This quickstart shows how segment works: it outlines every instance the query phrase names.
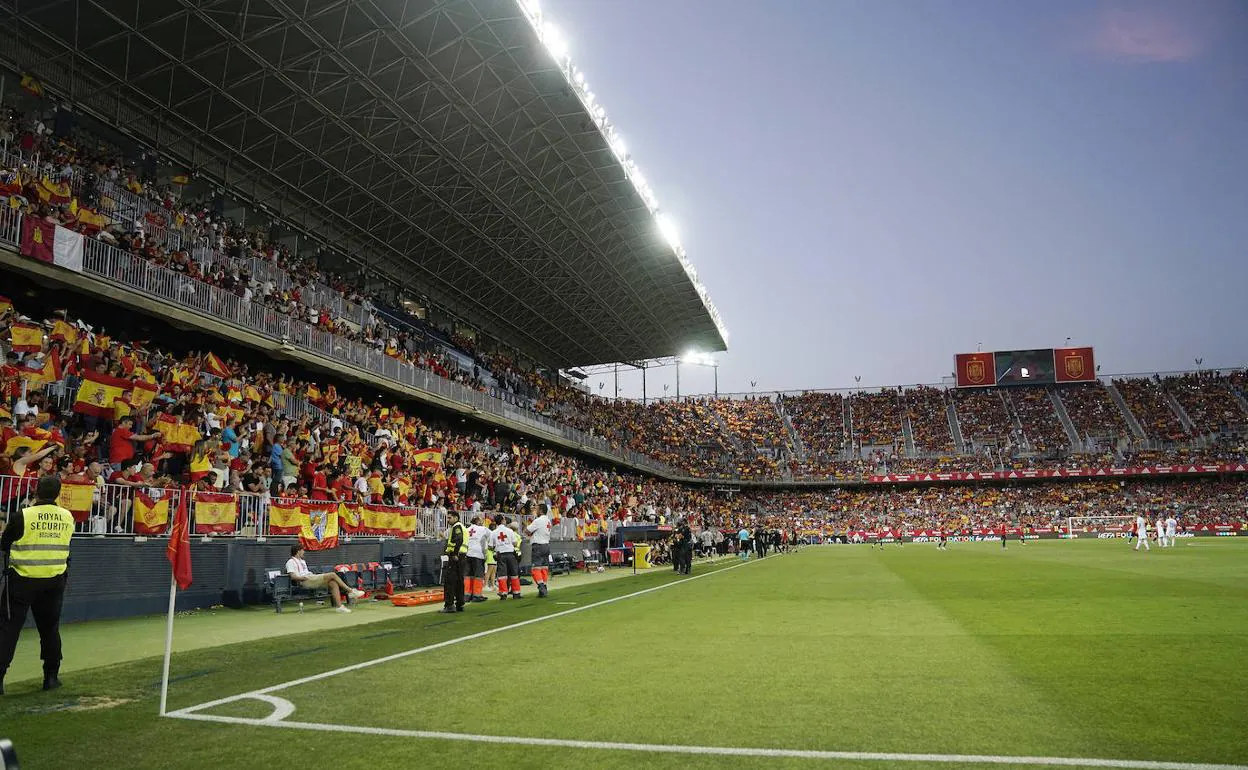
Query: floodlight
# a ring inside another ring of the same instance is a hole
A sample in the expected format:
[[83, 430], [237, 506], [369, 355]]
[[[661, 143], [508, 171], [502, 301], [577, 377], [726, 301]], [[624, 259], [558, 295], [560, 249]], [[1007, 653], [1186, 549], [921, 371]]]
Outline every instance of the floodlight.
[[541, 12], [539, 0], [521, 0], [522, 5], [530, 17], [536, 18], [540, 17]]
[[626, 146], [622, 138], [618, 133], [613, 133], [610, 138], [610, 144], [617, 157], [623, 159], [626, 155]]
[[550, 23], [544, 23], [542, 27], [542, 40], [548, 50], [558, 63], [562, 64], [568, 57], [568, 44], [557, 27]]
[[679, 247], [679, 241], [678, 232], [674, 222], [665, 214], [658, 214], [655, 219], [661, 233], [667, 242], [674, 248]]

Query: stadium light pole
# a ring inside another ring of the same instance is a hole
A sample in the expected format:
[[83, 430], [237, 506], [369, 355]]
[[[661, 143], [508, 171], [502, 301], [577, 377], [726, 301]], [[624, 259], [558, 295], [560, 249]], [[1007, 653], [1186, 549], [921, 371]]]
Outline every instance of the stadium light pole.
[[695, 351], [690, 351], [676, 361], [677, 371], [677, 381], [679, 390], [679, 367], [681, 362], [712, 368], [714, 381], [714, 397], [718, 398], [718, 364], [712, 354]]

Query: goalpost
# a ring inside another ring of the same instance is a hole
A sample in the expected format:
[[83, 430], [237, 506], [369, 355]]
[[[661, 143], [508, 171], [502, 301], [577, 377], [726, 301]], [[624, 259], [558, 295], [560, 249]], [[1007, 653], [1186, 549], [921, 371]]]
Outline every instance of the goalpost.
[[1130, 525], [1137, 518], [1132, 515], [1103, 515], [1099, 516], [1079, 516], [1067, 517], [1067, 531], [1068, 539], [1075, 539], [1077, 527], [1081, 532], [1084, 527], [1094, 527], [1096, 532], [1110, 531], [1112, 532], [1129, 531]]

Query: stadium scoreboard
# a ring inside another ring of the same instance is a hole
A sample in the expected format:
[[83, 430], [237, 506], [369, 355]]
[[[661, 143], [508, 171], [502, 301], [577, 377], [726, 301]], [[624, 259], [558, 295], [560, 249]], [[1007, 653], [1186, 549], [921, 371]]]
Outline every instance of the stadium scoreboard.
[[980, 387], [1083, 382], [1090, 382], [1096, 379], [1093, 349], [1089, 347], [1042, 349], [965, 353], [954, 356], [957, 387]]

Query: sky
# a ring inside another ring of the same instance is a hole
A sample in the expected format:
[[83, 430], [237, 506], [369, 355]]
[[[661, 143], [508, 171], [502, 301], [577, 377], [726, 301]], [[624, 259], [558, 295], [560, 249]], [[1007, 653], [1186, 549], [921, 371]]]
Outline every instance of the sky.
[[[544, 16], [561, 30], [571, 53], [669, 215], [731, 333], [728, 352], [718, 355], [718, 392], [772, 391], [939, 382], [952, 373], [954, 353], [1076, 345], [1094, 345], [1102, 374], [1171, 370], [1248, 364], [1248, 4], [1237, 0], [1111, 1], [1015, 0], [541, 0]], [[713, 370], [684, 365], [680, 393], [711, 392]], [[673, 369], [649, 372], [647, 395], [675, 395]], [[620, 395], [640, 396], [640, 376], [620, 375]], [[608, 374], [602, 394], [613, 395], [615, 382]]]

